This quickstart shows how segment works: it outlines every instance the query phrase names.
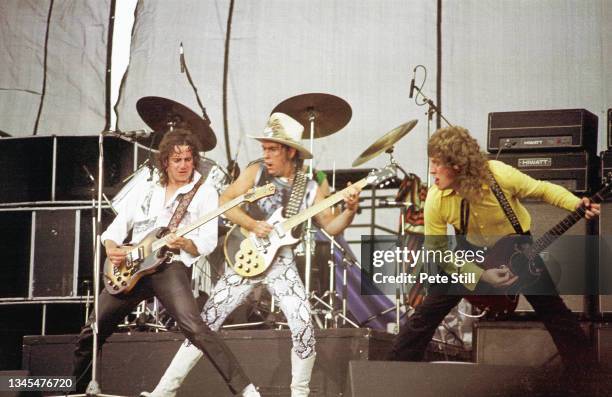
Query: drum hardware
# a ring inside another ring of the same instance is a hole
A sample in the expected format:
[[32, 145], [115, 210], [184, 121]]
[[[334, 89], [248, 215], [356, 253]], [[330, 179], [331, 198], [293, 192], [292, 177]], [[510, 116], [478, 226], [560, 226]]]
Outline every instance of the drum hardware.
[[[318, 230], [330, 241], [330, 250], [331, 256], [328, 262], [330, 274], [329, 279], [329, 289], [319, 297], [313, 294], [315, 300], [326, 308], [324, 328], [329, 328], [331, 322], [334, 328], [338, 328], [338, 318], [342, 319], [344, 326], [348, 323], [355, 328], [359, 328], [359, 325], [347, 317], [347, 301], [348, 293], [347, 272], [348, 266], [355, 266], [359, 267], [357, 260], [353, 257], [351, 253], [345, 250], [336, 240], [322, 228]], [[335, 310], [335, 300], [338, 296], [335, 290], [335, 250], [340, 251], [342, 258], [342, 288], [341, 311]], [[328, 303], [323, 299], [328, 296]]]
[[[398, 164], [393, 155], [395, 144], [401, 139], [417, 125], [418, 121], [415, 119], [401, 125], [388, 132], [378, 139], [356, 158], [352, 164], [354, 167], [361, 165], [383, 153], [389, 154], [389, 162], [397, 167], [407, 177], [410, 175]], [[402, 315], [401, 309], [405, 300], [403, 288], [398, 284], [396, 290], [395, 303], [396, 321], [395, 323], [396, 331], [399, 331], [400, 322]], [[400, 237], [404, 242], [405, 230], [405, 218], [406, 212], [411, 203], [395, 202], [388, 202], [385, 199], [384, 207], [401, 207], [401, 214]], [[406, 270], [406, 264], [397, 262], [395, 269], [395, 276]], [[368, 321], [386, 313], [391, 310], [388, 309], [366, 320]], [[420, 89], [414, 85], [414, 78], [411, 84], [411, 98], [412, 96], [412, 89], [415, 88], [421, 93]]]
[[174, 320], [170, 318], [166, 319], [165, 324], [162, 320], [163, 316], [161, 314], [160, 305], [158, 299], [154, 297], [152, 299], [151, 308], [146, 300], [139, 303], [138, 305], [130, 315], [133, 316], [133, 320], [129, 321], [127, 316], [124, 320], [124, 323], [118, 325], [118, 329], [127, 329], [131, 331], [143, 331], [152, 330], [156, 332], [169, 330], [168, 324]]
[[[314, 139], [324, 137], [337, 132], [348, 124], [352, 116], [352, 109], [346, 101], [334, 95], [322, 93], [306, 93], [288, 98], [275, 107], [271, 113], [279, 112], [287, 114], [302, 124], [304, 128], [303, 139], [309, 139], [310, 145], [310, 151], [313, 155], [308, 164], [308, 179], [313, 180], [313, 168], [315, 159], [314, 146]], [[305, 255], [305, 290], [310, 297], [320, 300], [311, 289], [312, 252], [313, 238], [312, 219], [309, 218], [304, 229]], [[319, 318], [315, 316], [318, 326], [322, 325]]]

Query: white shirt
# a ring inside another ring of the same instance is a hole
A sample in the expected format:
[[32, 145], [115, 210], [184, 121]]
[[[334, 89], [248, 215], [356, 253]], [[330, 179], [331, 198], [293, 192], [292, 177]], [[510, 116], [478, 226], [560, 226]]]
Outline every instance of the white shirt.
[[[150, 182], [143, 180], [130, 192], [116, 217], [101, 237], [102, 241], [111, 240], [120, 245], [126, 237], [129, 230], [133, 228], [131, 243], [138, 243], [153, 229], [167, 226], [179, 202], [178, 195], [188, 193], [202, 176], [199, 172], [194, 171], [194, 177], [192, 182], [179, 188], [165, 204], [165, 187], [161, 186], [156, 180]], [[218, 194], [208, 179], [197, 191], [180, 223], [178, 228], [194, 224], [202, 217], [218, 207]], [[201, 256], [209, 254], [217, 246], [217, 218], [188, 233], [184, 237], [192, 240]], [[199, 258], [181, 249], [179, 258], [185, 265], [189, 266]]]

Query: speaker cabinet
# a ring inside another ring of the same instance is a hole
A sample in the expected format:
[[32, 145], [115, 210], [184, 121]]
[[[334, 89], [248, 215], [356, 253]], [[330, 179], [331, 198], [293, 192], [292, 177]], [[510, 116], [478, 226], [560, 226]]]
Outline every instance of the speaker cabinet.
[[31, 212], [27, 211], [1, 211], [0, 216], [0, 250], [3, 254], [3, 267], [0, 273], [0, 298], [24, 298], [28, 296], [31, 233]]
[[352, 397], [370, 397], [374, 396], [395, 397], [417, 396], [424, 397], [457, 396], [484, 397], [496, 396], [501, 397], [567, 395], [563, 394], [556, 394], [555, 386], [547, 372], [527, 367], [499, 365], [486, 365], [461, 362], [422, 363], [418, 362], [408, 362], [350, 361], [349, 366], [349, 375], [346, 395]]
[[[108, 394], [123, 395], [136, 395], [144, 390], [152, 390], [158, 382], [184, 339], [183, 334], [174, 332], [158, 333], [136, 333], [129, 334], [113, 334], [101, 350], [98, 380], [102, 389]], [[310, 384], [310, 397], [345, 396], [344, 388], [347, 383], [348, 362], [352, 360], [382, 360], [391, 347], [393, 335], [368, 329], [352, 329], [337, 329], [315, 330], [317, 355]], [[290, 396], [291, 368], [290, 355], [292, 344], [289, 330], [234, 330], [219, 333], [238, 360], [247, 375], [260, 389], [262, 396]], [[24, 336], [23, 365], [33, 376], [66, 374], [70, 367], [76, 337], [67, 335], [50, 336]], [[202, 359], [195, 366], [178, 392], [178, 396], [228, 397], [232, 395], [219, 374], [208, 359]], [[125, 376], [128, 367], [130, 376]]]
[[[17, 370], [6, 370], [4, 371], [0, 371], [0, 378], [5, 380], [8, 378], [26, 377], [29, 375], [29, 371]], [[21, 392], [17, 390], [13, 391], [9, 391], [3, 388], [7, 386], [6, 381], [2, 381], [3, 390], [2, 397], [17, 397], [35, 394], [32, 392], [28, 393], [24, 392]]]
[[[33, 299], [50, 298], [70, 298], [85, 295], [86, 289], [83, 285], [84, 280], [93, 280], [93, 251], [94, 241], [92, 216], [95, 209], [86, 207], [58, 208], [25, 208], [0, 211], [0, 249], [5, 255], [4, 267], [0, 275], [0, 300], [9, 300], [17, 298]], [[103, 211], [103, 230], [109, 225], [112, 217], [109, 211]]]
[[[591, 251], [593, 239], [588, 239], [587, 235], [594, 233], [597, 229], [597, 225], [582, 219], [573, 226], [562, 236], [543, 251], [541, 255], [565, 303], [571, 311], [585, 316], [589, 314], [589, 301], [586, 297], [597, 269], [596, 263], [596, 256]], [[543, 202], [529, 200], [523, 203], [531, 215], [531, 226], [530, 230], [535, 239], [541, 236], [566, 217], [569, 212]], [[526, 299], [521, 295], [517, 309], [519, 313], [533, 313], [533, 309]]]
[[[538, 367], [544, 366], [557, 367], [563, 364], [551, 336], [542, 323], [537, 321], [479, 321], [474, 328], [474, 356], [477, 363], [493, 365], [514, 365]], [[581, 326], [587, 335], [591, 335], [591, 323], [582, 321]]]
[[[97, 137], [87, 136], [42, 137], [34, 136], [23, 138], [4, 138], [0, 140], [0, 167], [4, 172], [0, 174], [0, 203], [16, 203], [29, 205], [33, 202], [81, 200], [92, 200], [92, 188], [97, 187], [92, 178], [98, 179], [98, 162], [99, 146]], [[118, 138], [108, 137], [104, 139], [104, 193], [111, 198], [119, 190], [125, 178], [135, 169], [135, 145]]]
[[599, 245], [599, 292], [598, 305], [599, 313], [605, 317], [612, 317], [612, 201], [607, 201], [601, 204], [601, 213], [599, 219], [599, 228], [600, 232]]
[[608, 109], [608, 149], [612, 149], [612, 109]]
[[50, 200], [52, 187], [53, 153], [53, 137], [30, 137], [28, 138], [4, 138], [0, 140], [0, 167], [3, 171], [0, 175], [0, 202], [7, 203], [18, 203]]
[[595, 332], [597, 349], [598, 359], [599, 364], [606, 370], [612, 370], [612, 323], [601, 323], [595, 325]]

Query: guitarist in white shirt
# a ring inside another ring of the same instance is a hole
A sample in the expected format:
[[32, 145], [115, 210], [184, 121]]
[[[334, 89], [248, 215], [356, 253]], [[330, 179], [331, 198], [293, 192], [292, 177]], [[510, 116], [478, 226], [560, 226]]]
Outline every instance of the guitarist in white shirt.
[[[206, 255], [214, 249], [217, 239], [217, 222], [210, 222], [180, 238], [171, 233], [167, 238], [167, 246], [175, 252], [173, 258], [160, 266], [157, 271], [142, 278], [129, 293], [113, 295], [104, 289], [99, 297], [98, 332], [98, 346], [102, 345], [115, 329], [117, 325], [140, 301], [156, 296], [169, 313], [177, 322], [181, 330], [189, 340], [209, 357], [233, 393], [252, 397], [255, 388], [245, 374], [233, 354], [218, 335], [209, 329], [202, 319], [190, 288], [190, 281], [186, 268], [196, 261], [199, 255]], [[109, 260], [117, 267], [122, 263], [130, 249], [119, 245], [127, 237], [129, 229], [133, 229], [132, 243], [137, 242], [155, 228], [167, 226], [181, 200], [181, 196], [197, 189], [178, 225], [188, 225], [195, 219], [217, 207], [218, 200], [216, 190], [208, 183], [198, 184], [203, 175], [197, 172], [199, 144], [194, 134], [187, 130], [176, 129], [165, 135], [160, 144], [158, 160], [159, 181], [142, 181], [118, 215], [101, 237]], [[93, 336], [92, 327], [94, 313], [80, 333], [74, 353], [73, 373], [77, 378], [77, 391], [82, 391], [90, 378]]]
[[[231, 312], [245, 301], [252, 289], [263, 282], [277, 302], [287, 319], [292, 334], [293, 348], [291, 352], [292, 374], [291, 397], [308, 396], [310, 379], [315, 359], [315, 339], [307, 293], [299, 276], [294, 259], [292, 247], [285, 246], [280, 248], [276, 257], [266, 272], [258, 276], [246, 278], [239, 275], [229, 267], [214, 288], [202, 314], [213, 331], [218, 330]], [[300, 141], [304, 128], [300, 123], [284, 113], [272, 113], [262, 135], [250, 137], [261, 142], [263, 160], [249, 165], [236, 181], [221, 195], [220, 202], [224, 203], [242, 194], [255, 186], [270, 182], [276, 184], [276, 194], [258, 201], [248, 212], [236, 207], [226, 213], [227, 219], [262, 238], [267, 236], [274, 228], [265, 221], [280, 207], [285, 208], [296, 176], [296, 170], [302, 169], [302, 160], [312, 157], [311, 153], [301, 145]], [[173, 396], [189, 372], [201, 357], [202, 353], [186, 342], [181, 347], [151, 396]], [[358, 208], [360, 188], [351, 187], [344, 193], [345, 209], [335, 216], [329, 208], [314, 216], [317, 223], [332, 235], [339, 234], [351, 223]], [[300, 211], [325, 199], [325, 192], [312, 180], [307, 182], [303, 197], [300, 201]]]

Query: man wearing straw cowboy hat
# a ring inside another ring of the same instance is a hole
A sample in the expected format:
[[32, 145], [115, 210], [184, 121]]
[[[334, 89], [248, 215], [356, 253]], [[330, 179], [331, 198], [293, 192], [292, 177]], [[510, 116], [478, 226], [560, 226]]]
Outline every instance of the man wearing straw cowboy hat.
[[[304, 127], [288, 115], [281, 113], [272, 113], [261, 136], [249, 136], [261, 142], [263, 159], [249, 165], [236, 181], [219, 197], [221, 205], [246, 192], [252, 187], [271, 182], [276, 186], [276, 194], [259, 200], [246, 211], [237, 207], [225, 213], [228, 219], [260, 237], [266, 237], [272, 230], [272, 226], [265, 221], [281, 206], [286, 210], [298, 197], [296, 210], [301, 210], [323, 200], [325, 196], [315, 181], [306, 181], [302, 160], [312, 158], [312, 154], [299, 143]], [[244, 278], [229, 267], [214, 288], [203, 310], [202, 316], [212, 330], [217, 331], [231, 312], [245, 301], [252, 289], [259, 284], [264, 284], [279, 305], [286, 317], [292, 334], [293, 348], [291, 352], [292, 377], [291, 397], [308, 396], [310, 379], [315, 359], [315, 342], [307, 291], [299, 277], [292, 248], [286, 246], [281, 248], [269, 269], [258, 277]], [[203, 354], [186, 340], [179, 350], [151, 396], [173, 396], [187, 375]], [[332, 236], [341, 233], [352, 221], [358, 207], [359, 190], [351, 187], [344, 196], [345, 210], [335, 216], [329, 208], [317, 214], [314, 219]], [[294, 186], [300, 186], [300, 180], [305, 187], [301, 193], [292, 193]]]

